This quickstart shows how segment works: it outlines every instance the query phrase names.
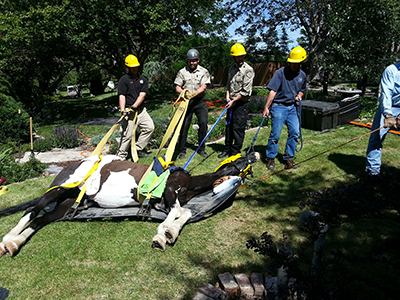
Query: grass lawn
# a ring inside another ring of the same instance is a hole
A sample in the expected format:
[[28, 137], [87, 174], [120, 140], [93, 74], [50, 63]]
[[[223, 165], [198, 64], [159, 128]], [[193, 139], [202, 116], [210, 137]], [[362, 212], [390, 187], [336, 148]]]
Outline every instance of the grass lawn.
[[[267, 269], [269, 259], [246, 248], [246, 241], [267, 231], [279, 242], [285, 234], [296, 254], [301, 253], [305, 271], [312, 258], [313, 241], [308, 239], [300, 227], [299, 218], [301, 211], [297, 204], [308, 199], [306, 192], [314, 192], [335, 186], [354, 183], [364, 170], [368, 136], [303, 163], [295, 170], [286, 170], [239, 192], [232, 203], [228, 203], [222, 210], [212, 217], [184, 227], [176, 244], [162, 253], [151, 248], [151, 239], [156, 233], [158, 223], [130, 219], [118, 220], [58, 222], [47, 226], [34, 235], [14, 258], [2, 257], [0, 264], [0, 285], [10, 291], [9, 299], [137, 299], [165, 300], [190, 299], [196, 292], [196, 288], [206, 282], [213, 284], [217, 283], [217, 275], [226, 272], [233, 274], [257, 272], [276, 277], [276, 273]], [[346, 255], [356, 255], [375, 243], [399, 234], [398, 222], [369, 219], [345, 224], [340, 228], [330, 231], [327, 237], [326, 260], [332, 259], [332, 252], [340, 250]], [[310, 130], [303, 129], [304, 148], [297, 155], [295, 160], [299, 162], [367, 133], [368, 129], [351, 125], [344, 125], [323, 134]], [[10, 185], [7, 193], [1, 196], [0, 209], [37, 197], [45, 192], [54, 177], [46, 177]], [[386, 287], [375, 277], [383, 275], [378, 266], [361, 262], [354, 267], [358, 275], [363, 274], [378, 286], [370, 286], [368, 281], [356, 280], [355, 287], [363, 297], [358, 299], [384, 299], [380, 287]], [[215, 144], [208, 144], [206, 150], [210, 156], [205, 159], [196, 154], [187, 170], [195, 175], [213, 171], [222, 160], [217, 157], [223, 148], [223, 141]], [[383, 149], [383, 169], [400, 168], [399, 135], [388, 134]], [[262, 154], [262, 160], [253, 165], [254, 181], [273, 172], [265, 168], [265, 148], [270, 131], [270, 127], [264, 127], [260, 130], [254, 149]], [[0, 236], [6, 234], [18, 221], [22, 213], [0, 219]], [[281, 137], [279, 163], [277, 160], [277, 170], [283, 169], [281, 158], [287, 135], [284, 129]], [[246, 133], [244, 150], [248, 149], [256, 132], [256, 128]], [[176, 165], [183, 166], [187, 160], [177, 160]], [[140, 162], [151, 163], [151, 155]], [[188, 158], [194, 152], [194, 147], [188, 150]], [[393, 212], [394, 220], [398, 219], [398, 212]], [[158, 108], [153, 107], [154, 113], [159, 114]]]

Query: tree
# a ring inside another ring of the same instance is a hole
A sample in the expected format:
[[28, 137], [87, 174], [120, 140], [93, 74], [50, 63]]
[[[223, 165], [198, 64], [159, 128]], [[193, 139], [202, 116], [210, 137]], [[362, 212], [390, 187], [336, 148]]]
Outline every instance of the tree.
[[[244, 21], [243, 27], [238, 29], [238, 33], [247, 34], [253, 38], [256, 37], [262, 42], [266, 44], [268, 48], [274, 51], [273, 49], [288, 50], [286, 47], [279, 47], [279, 43], [277, 39], [277, 33], [280, 29], [283, 38], [287, 39], [287, 30], [295, 30], [301, 27], [306, 38], [306, 44], [302, 45], [306, 48], [312, 70], [312, 77], [317, 77], [319, 68], [318, 62], [322, 60], [324, 55], [325, 43], [329, 31], [326, 25], [325, 16], [329, 13], [329, 9], [331, 0], [307, 0], [303, 1], [297, 0], [276, 0], [266, 1], [246, 0], [239, 2], [230, 0], [226, 7], [230, 9], [232, 18], [237, 19], [242, 18]], [[282, 59], [282, 55], [275, 55], [276, 58]]]
[[[220, 20], [222, 8], [213, 0], [182, 1], [156, 0], [150, 2], [142, 0], [81, 0], [72, 2], [67, 0], [39, 0], [35, 1], [17, 0], [13, 1], [5, 0], [0, 3], [0, 64], [3, 76], [8, 77], [19, 100], [33, 108], [31, 104], [39, 104], [43, 94], [51, 94], [65, 75], [72, 69], [77, 68], [82, 72], [94, 69], [87, 64], [91, 64], [107, 72], [112, 77], [118, 78], [124, 73], [124, 58], [129, 54], [137, 55], [142, 67], [150, 55], [157, 58], [166, 57], [170, 48], [180, 44], [189, 35], [210, 35], [213, 31], [225, 29], [224, 22]], [[87, 72], [92, 75], [91, 82], [99, 82], [99, 74]]]
[[330, 54], [326, 65], [335, 70], [337, 76], [351, 80], [356, 80], [363, 76], [365, 82], [367, 77], [377, 83], [385, 67], [399, 59], [398, 54], [400, 42], [400, 5], [398, 1], [386, 0], [335, 0], [332, 6], [333, 13], [327, 20], [330, 31], [330, 41], [326, 52]]
[[231, 10], [231, 15], [234, 19], [243, 18], [244, 22], [243, 28], [238, 29], [240, 33], [248, 34], [254, 41], [254, 36], [268, 45], [275, 38], [274, 33], [279, 29], [293, 30], [300, 28], [303, 37], [298, 39], [299, 44], [307, 50], [311, 71], [311, 80], [319, 81], [322, 77], [324, 69], [332, 71], [338, 76], [344, 76], [348, 79], [354, 79], [367, 76], [373, 78], [379, 77], [385, 65], [393, 62], [399, 47], [400, 21], [399, 14], [400, 5], [398, 1], [392, 0], [303, 0], [276, 0], [266, 1], [246, 0], [239, 2], [230, 0], [227, 7]]

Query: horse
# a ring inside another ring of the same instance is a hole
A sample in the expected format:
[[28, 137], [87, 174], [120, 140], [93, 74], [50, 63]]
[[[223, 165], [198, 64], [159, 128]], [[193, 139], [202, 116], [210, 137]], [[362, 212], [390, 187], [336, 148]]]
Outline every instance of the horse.
[[[113, 155], [107, 155], [103, 157], [92, 156], [82, 161], [71, 165], [63, 169], [56, 177], [45, 194], [32, 200], [0, 211], [0, 217], [10, 215], [20, 211], [26, 210], [19, 222], [9, 233], [4, 236], [0, 245], [0, 258], [6, 254], [11, 257], [15, 255], [26, 241], [30, 237], [41, 228], [54, 221], [61, 219], [70, 212], [80, 195], [84, 190], [82, 207], [87, 208], [93, 205], [105, 208], [125, 207], [142, 205], [138, 198], [137, 191], [139, 182], [150, 166], [143, 164], [125, 161]], [[213, 186], [224, 181], [232, 176], [234, 177], [251, 171], [251, 163], [258, 159], [253, 155], [249, 155], [221, 165], [215, 172], [202, 175], [192, 176], [182, 169], [175, 170], [168, 177], [160, 203], [152, 204], [154, 209], [160, 209], [168, 213], [166, 219], [158, 226], [157, 233], [152, 242], [152, 246], [159, 250], [164, 251], [166, 242], [173, 245], [182, 227], [192, 217], [190, 209], [184, 207], [193, 197], [208, 190], [212, 190]], [[50, 211], [45, 210], [51, 205], [55, 207]]]

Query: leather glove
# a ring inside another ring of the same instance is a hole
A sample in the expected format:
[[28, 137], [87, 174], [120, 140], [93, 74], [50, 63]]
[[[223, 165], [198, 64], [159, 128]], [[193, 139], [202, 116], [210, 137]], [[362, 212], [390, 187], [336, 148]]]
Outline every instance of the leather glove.
[[223, 177], [222, 177], [216, 180], [213, 184], [213, 186], [214, 188], [219, 185], [225, 181], [230, 179], [232, 177], [230, 176], [225, 176]]
[[393, 116], [388, 114], [389, 115], [385, 115], [384, 124], [384, 128], [386, 128], [397, 129], [396, 125], [396, 121]]
[[188, 91], [186, 91], [185, 94], [185, 98], [189, 100], [194, 97], [196, 96], [195, 93]]
[[396, 119], [397, 128], [400, 128], [400, 114], [399, 114]]

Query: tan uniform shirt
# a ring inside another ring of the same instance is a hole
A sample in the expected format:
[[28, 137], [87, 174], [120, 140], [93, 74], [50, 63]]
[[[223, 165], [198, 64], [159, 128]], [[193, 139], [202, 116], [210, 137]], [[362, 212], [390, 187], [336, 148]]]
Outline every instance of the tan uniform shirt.
[[248, 101], [252, 93], [252, 85], [254, 77], [254, 71], [252, 67], [245, 62], [239, 69], [236, 65], [232, 65], [229, 69], [228, 74], [227, 88], [230, 92], [230, 97], [235, 98], [238, 94], [242, 95], [244, 101]]
[[[211, 83], [209, 71], [203, 67], [198, 65], [196, 69], [193, 71], [187, 66], [179, 71], [175, 79], [174, 84], [179, 85], [182, 89], [186, 89], [192, 92], [197, 91], [203, 84], [207, 84], [207, 85]], [[204, 93], [198, 95], [198, 97], [204, 97]]]

